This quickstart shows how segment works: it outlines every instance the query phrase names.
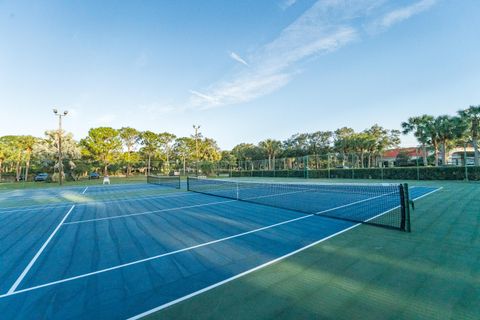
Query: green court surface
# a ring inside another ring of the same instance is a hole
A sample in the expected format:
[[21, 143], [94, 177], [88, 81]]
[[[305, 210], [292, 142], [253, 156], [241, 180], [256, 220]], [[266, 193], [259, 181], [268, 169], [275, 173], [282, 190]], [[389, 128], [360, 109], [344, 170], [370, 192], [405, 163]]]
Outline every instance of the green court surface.
[[416, 208], [412, 213], [412, 233], [407, 233], [362, 225], [278, 262], [197, 295], [150, 315], [147, 319], [479, 319], [480, 311], [480, 184], [463, 182], [433, 182], [421, 181], [413, 184], [442, 187], [443, 189], [416, 202]]

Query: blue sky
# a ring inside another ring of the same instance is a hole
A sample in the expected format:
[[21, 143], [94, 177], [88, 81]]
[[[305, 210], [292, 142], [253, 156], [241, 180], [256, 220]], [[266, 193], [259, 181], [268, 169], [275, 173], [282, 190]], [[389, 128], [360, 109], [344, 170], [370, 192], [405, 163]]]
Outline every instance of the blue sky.
[[[180, 136], [192, 134], [192, 124], [200, 124], [203, 135], [215, 138], [223, 149], [228, 149], [241, 142], [255, 143], [266, 138], [285, 139], [294, 133], [336, 129], [345, 125], [360, 131], [376, 123], [395, 130], [410, 116], [426, 113], [435, 115], [455, 113], [459, 109], [480, 103], [480, 0], [410, 0], [398, 1], [376, 0], [349, 0], [195, 1], [0, 1], [0, 105], [2, 117], [0, 135], [27, 134], [42, 136], [43, 130], [56, 128], [56, 121], [51, 110], [53, 106], [71, 111], [63, 125], [79, 139], [93, 126], [131, 126], [141, 130], [168, 131]], [[403, 146], [415, 143], [412, 137], [403, 137]]]

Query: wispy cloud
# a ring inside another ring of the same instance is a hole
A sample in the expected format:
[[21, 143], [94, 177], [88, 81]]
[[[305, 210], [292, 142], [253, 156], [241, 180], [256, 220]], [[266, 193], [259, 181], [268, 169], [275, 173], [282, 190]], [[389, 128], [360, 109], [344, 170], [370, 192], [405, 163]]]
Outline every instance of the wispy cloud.
[[411, 5], [391, 11], [386, 14], [379, 19], [373, 22], [372, 27], [377, 31], [382, 31], [390, 27], [395, 24], [399, 23], [412, 17], [432, 7], [436, 2], [436, 0], [421, 0]]
[[200, 101], [206, 101], [212, 104], [216, 104], [217, 100], [215, 97], [204, 94], [194, 90], [190, 90], [190, 93], [194, 96], [200, 99], [202, 100]]
[[283, 10], [285, 10], [294, 5], [297, 1], [298, 0], [283, 0], [280, 4], [280, 8]]
[[241, 57], [236, 53], [235, 52], [231, 52], [230, 55], [231, 58], [236, 61], [246, 66], [248, 66], [248, 63]]
[[[287, 27], [274, 39], [249, 55], [249, 68], [234, 73], [225, 80], [214, 83], [199, 91], [191, 90], [189, 106], [194, 108], [205, 109], [246, 102], [270, 93], [286, 85], [299, 71], [299, 64], [306, 60], [310, 60], [335, 51], [370, 34], [366, 28], [375, 24], [384, 31], [394, 24], [400, 22], [433, 6], [436, 0], [421, 0], [404, 7], [392, 7], [392, 4], [384, 0], [320, 0]], [[246, 65], [246, 61], [232, 51], [231, 57], [237, 61]]]

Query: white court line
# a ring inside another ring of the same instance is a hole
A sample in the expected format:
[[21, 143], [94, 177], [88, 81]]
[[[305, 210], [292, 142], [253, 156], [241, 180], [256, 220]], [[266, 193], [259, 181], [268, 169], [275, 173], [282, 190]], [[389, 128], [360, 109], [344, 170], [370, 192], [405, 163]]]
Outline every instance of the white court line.
[[442, 189], [444, 188], [442, 187], [440, 187], [427, 193], [423, 195], [413, 199], [411, 200], [418, 200], [431, 194], [441, 190]]
[[75, 221], [64, 223], [64, 225], [78, 224], [90, 222], [101, 221], [115, 219], [137, 216], [150, 214], [164, 212], [179, 210], [207, 206], [220, 204], [234, 202], [239, 201], [237, 200], [223, 200], [225, 201], [220, 201], [208, 203], [194, 205], [171, 208], [168, 208], [156, 210], [130, 214], [114, 216], [109, 217], [99, 218], [84, 220]]
[[70, 214], [75, 207], [75, 205], [73, 205], [63, 218], [49, 237], [35, 255], [23, 271], [19, 277], [8, 291], [7, 294], [11, 294], [15, 292], [16, 289], [20, 283], [24, 278], [48, 244], [60, 228], [61, 227], [63, 223]]
[[244, 276], [258, 270], [273, 264], [318, 244], [352, 229], [362, 224], [357, 222], [357, 224], [342, 230], [296, 250], [270, 261], [241, 273], [209, 286], [177, 299], [142, 313], [129, 318], [126, 320], [136, 320], [161, 310], [185, 300], [210, 290]]
[[28, 211], [41, 209], [54, 208], [66, 206], [76, 204], [76, 206], [80, 206], [101, 203], [124, 202], [132, 202], [151, 199], [156, 199], [171, 198], [185, 196], [195, 196], [197, 193], [189, 192], [173, 192], [159, 195], [155, 195], [140, 197], [123, 198], [119, 199], [111, 200], [97, 200], [78, 202], [64, 202], [56, 204], [37, 205], [18, 207], [14, 209], [0, 210], [0, 214], [13, 212], [20, 211]]
[[304, 219], [314, 216], [313, 214], [309, 215], [306, 215], [271, 225], [252, 230], [231, 236], [226, 237], [214, 240], [189, 247], [146, 258], [115, 266], [76, 276], [59, 280], [44, 284], [28, 288], [12, 292], [7, 292], [6, 294], [0, 295], [0, 299], [11, 295], [29, 291], [45, 287], [78, 279], [122, 268], [129, 266], [138, 264], [179, 253], [199, 248], [213, 244], [236, 238], [244, 236], [249, 234], [276, 227], [285, 224]]
[[[263, 268], [285, 259], [291, 256], [307, 249], [318, 244], [352, 229], [357, 227], [363, 223], [358, 223], [354, 225], [317, 241], [282, 256], [263, 264], [231, 277], [199, 290], [187, 295], [154, 308], [146, 311], [142, 313], [131, 317], [126, 320], [137, 320], [176, 304], [215, 288]], [[365, 221], [367, 222], [378, 217], [387, 213], [400, 207], [401, 206], [397, 206], [397, 207], [390, 209], [375, 216]], [[415, 201], [440, 190], [443, 186], [426, 194], [414, 199]]]
[[[226, 203], [256, 199], [259, 199], [269, 197], [274, 197], [276, 196], [292, 194], [293, 193], [304, 192], [306, 191], [297, 191], [293, 192], [289, 192], [280, 194], [260, 196], [256, 197], [247, 198], [240, 200], [235, 199], [201, 204], [170, 208], [160, 209], [156, 210], [130, 214], [121, 215], [108, 217], [83, 220], [75, 221], [64, 223], [65, 225], [76, 224], [99, 221], [115, 219], [143, 215], [152, 214], [162, 212], [173, 211], [182, 209], [186, 209], [206, 206], [219, 204]], [[208, 195], [217, 198], [220, 196], [216, 196]], [[226, 199], [231, 199], [230, 197]]]
[[[59, 280], [44, 284], [20, 290], [16, 291], [10, 289], [6, 294], [0, 295], [0, 299], [11, 295], [38, 289], [41, 288], [82, 278], [130, 266], [153, 260], [178, 253], [195, 249], [209, 245], [240, 237], [286, 224], [316, 216], [322, 213], [353, 205], [368, 200], [367, 198], [363, 200], [338, 207], [333, 208], [311, 214], [305, 215], [292, 219], [259, 228], [223, 238], [214, 240], [189, 247], [173, 251], [150, 257], [115, 266], [76, 276]], [[372, 198], [373, 199], [380, 197], [380, 195]], [[56, 230], [60, 227], [60, 223]], [[66, 219], [64, 218], [62, 222]]]
[[[4, 294], [0, 295], [0, 299], [13, 295], [22, 293], [62, 283], [67, 282], [97, 274], [106, 272], [160, 258], [166, 256], [194, 249], [238, 237], [292, 222], [299, 220], [308, 218], [324, 212], [322, 211], [315, 214], [307, 215], [275, 224], [228, 237], [211, 241], [194, 246], [177, 250], [159, 255], [104, 269], [89, 273], [52, 282]], [[138, 319], [138, 317], [147, 315], [204, 292], [257, 270], [279, 261], [328, 239], [359, 226], [363, 223], [358, 223], [348, 228], [326, 237], [318, 241], [303, 247], [281, 257], [275, 259], [264, 264], [227, 279], [205, 288], [163, 305], [145, 312], [140, 315], [135, 316], [129, 319]], [[370, 220], [387, 213], [397, 208], [398, 206], [369, 219]], [[427, 195], [435, 192], [443, 188], [439, 188], [417, 198], [415, 200], [422, 198]]]
[[86, 187], [85, 188], [82, 193], [82, 194], [86, 194], [84, 193], [88, 190], [88, 186]]

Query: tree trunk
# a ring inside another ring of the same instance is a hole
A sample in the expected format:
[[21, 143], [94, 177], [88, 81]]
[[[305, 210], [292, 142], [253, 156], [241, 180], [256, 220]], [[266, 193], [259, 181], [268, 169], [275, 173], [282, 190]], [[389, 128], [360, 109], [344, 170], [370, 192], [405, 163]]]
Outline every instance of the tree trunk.
[[169, 154], [167, 150], [166, 159], [166, 170], [168, 175], [170, 172], [170, 167], [169, 158]]
[[422, 144], [423, 160], [423, 165], [426, 166], [428, 165], [427, 152], [426, 145], [424, 144]]
[[17, 162], [16, 167], [16, 181], [19, 182], [20, 180], [21, 170], [20, 163]]
[[434, 150], [435, 162], [435, 166], [438, 166], [439, 162], [438, 149], [438, 144], [436, 143], [434, 143]]
[[445, 140], [443, 141], [442, 142], [442, 157], [443, 165], [446, 165], [447, 164], [447, 160], [446, 149], [447, 141]]
[[149, 153], [148, 158], [147, 171], [147, 175], [150, 175], [151, 169], [151, 156]]
[[104, 169], [104, 176], [107, 176], [108, 174], [108, 164], [105, 164]]
[[130, 147], [128, 147], [127, 152], [127, 166], [126, 177], [128, 180], [130, 173], [131, 169], [130, 160]]
[[28, 176], [30, 164], [30, 160], [28, 157], [28, 160], [26, 162], [26, 168], [24, 180], [26, 183], [28, 180]]
[[17, 182], [20, 181], [21, 169], [20, 162], [21, 164], [21, 152], [20, 154], [19, 152], [18, 157], [16, 164], [16, 180]]
[[186, 157], [183, 157], [183, 172], [185, 176], [186, 174]]
[[[479, 166], [479, 156], [480, 158], [478, 147], [478, 139], [479, 138], [476, 137], [472, 138], [472, 142], [474, 149], [474, 164], [475, 166]], [[466, 162], [466, 159], [465, 160]]]

